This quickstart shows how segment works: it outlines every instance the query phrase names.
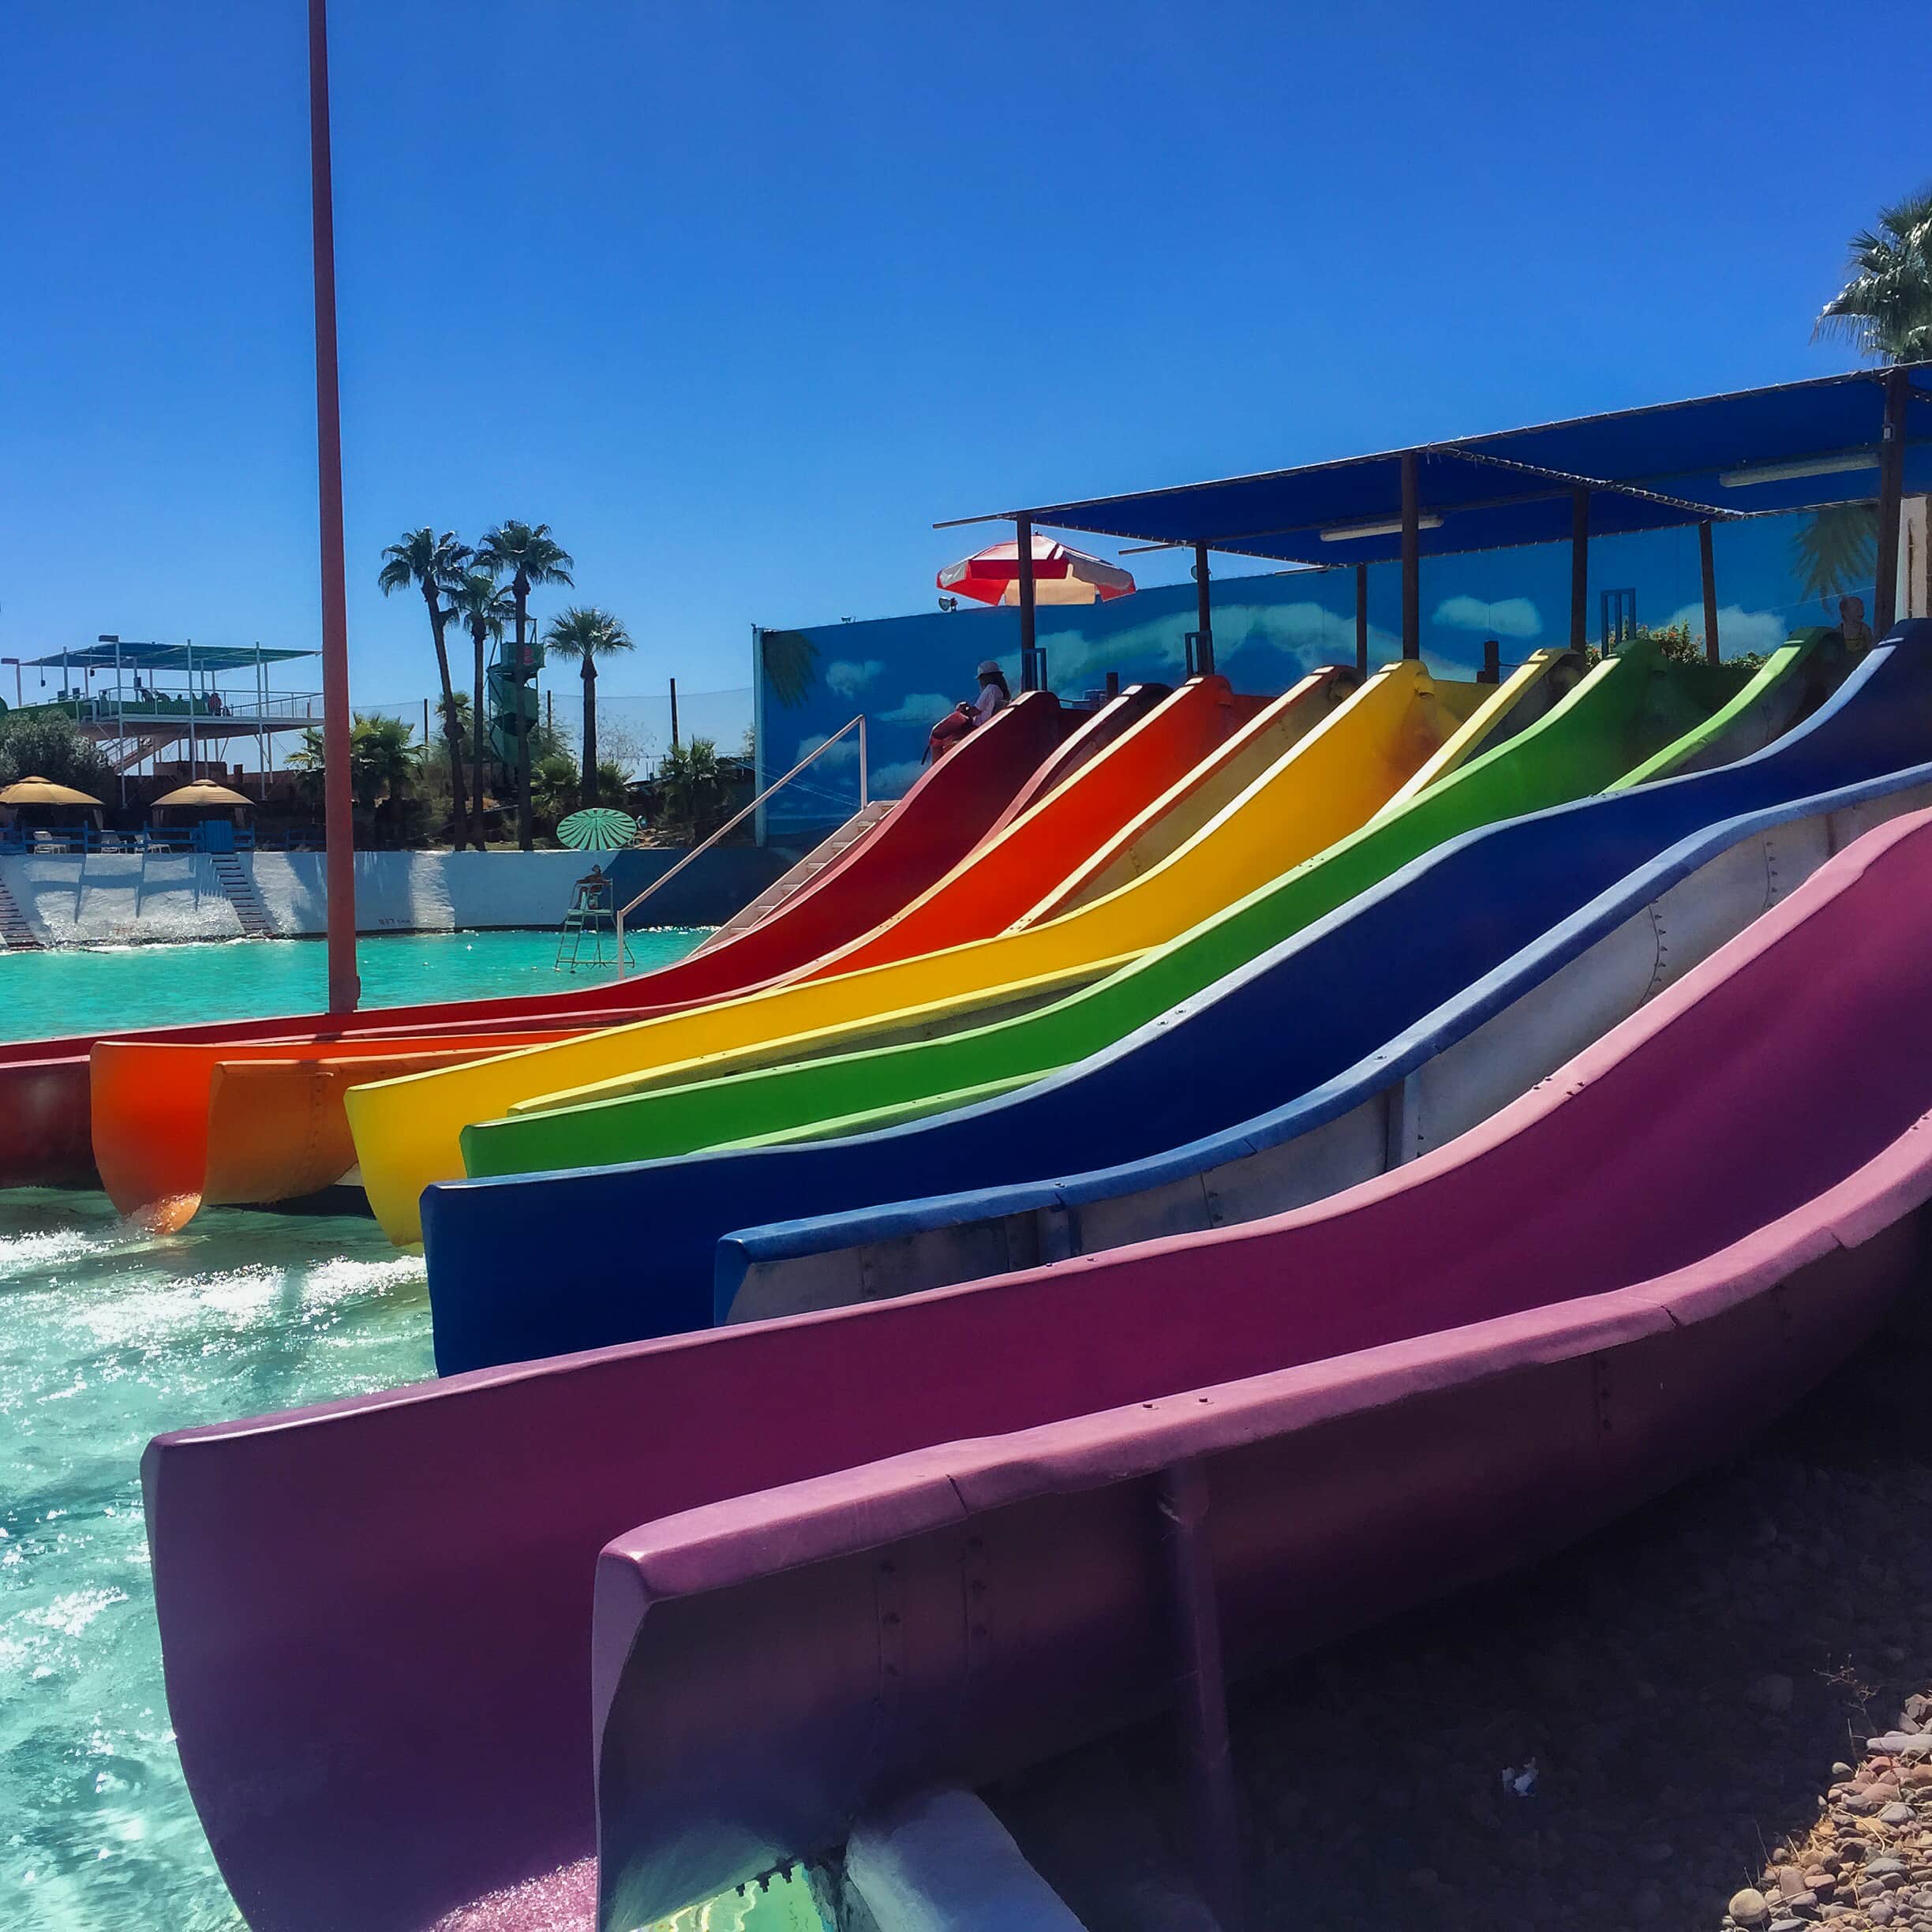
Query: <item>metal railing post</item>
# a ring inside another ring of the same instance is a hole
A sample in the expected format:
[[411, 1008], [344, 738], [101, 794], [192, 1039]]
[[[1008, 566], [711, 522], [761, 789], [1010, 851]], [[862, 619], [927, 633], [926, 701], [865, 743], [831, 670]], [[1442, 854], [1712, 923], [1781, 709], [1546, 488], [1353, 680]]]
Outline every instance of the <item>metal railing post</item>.
[[856, 728], [859, 735], [861, 766], [861, 804], [866, 803], [866, 781], [863, 772], [866, 715], [860, 713], [839, 729], [721, 826], [672, 867], [616, 912], [618, 978], [622, 979], [624, 971], [623, 941], [626, 920], [632, 912], [754, 811], [775, 792], [792, 780]]

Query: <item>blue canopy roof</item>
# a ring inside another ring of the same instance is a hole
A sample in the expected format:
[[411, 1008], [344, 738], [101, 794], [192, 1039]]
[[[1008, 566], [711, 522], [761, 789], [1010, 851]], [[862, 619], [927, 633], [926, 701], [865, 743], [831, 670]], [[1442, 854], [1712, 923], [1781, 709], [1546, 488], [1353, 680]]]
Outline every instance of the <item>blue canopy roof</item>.
[[[1419, 552], [1426, 556], [1568, 539], [1575, 485], [1591, 485], [1590, 533], [1608, 534], [1777, 512], [1877, 496], [1885, 370], [1874, 369], [1216, 481], [1005, 511], [1053, 528], [1319, 565], [1380, 562], [1399, 556], [1402, 458], [1418, 458]], [[1907, 487], [1932, 486], [1932, 361], [1910, 365], [1907, 423]]]
[[114, 668], [203, 672], [249, 668], [320, 655], [317, 651], [253, 646], [192, 646], [128, 641], [100, 641], [24, 661], [27, 667], [62, 668], [69, 670]]

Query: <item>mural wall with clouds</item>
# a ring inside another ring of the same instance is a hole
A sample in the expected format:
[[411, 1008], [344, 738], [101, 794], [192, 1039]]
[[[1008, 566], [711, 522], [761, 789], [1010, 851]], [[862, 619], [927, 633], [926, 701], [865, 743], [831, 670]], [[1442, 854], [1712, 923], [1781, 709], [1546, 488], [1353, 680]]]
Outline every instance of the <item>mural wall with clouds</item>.
[[[929, 727], [957, 702], [975, 695], [977, 663], [992, 657], [1018, 689], [1018, 613], [1006, 608], [941, 612], [754, 634], [760, 784], [777, 777], [862, 711], [867, 715], [871, 795], [898, 796], [917, 778]], [[1869, 612], [1877, 541], [1870, 506], [1850, 506], [1716, 526], [1720, 642], [1726, 656], [1769, 650], [1801, 627], [1836, 621], [1838, 597], [1861, 596]], [[1562, 545], [1425, 560], [1421, 570], [1424, 658], [1444, 675], [1473, 676], [1492, 637], [1507, 668], [1540, 646], [1567, 642], [1571, 599], [1568, 547]], [[1316, 666], [1355, 658], [1355, 573], [1339, 568], [1216, 578], [1211, 597], [1217, 666], [1241, 691], [1275, 694]], [[1117, 672], [1121, 682], [1178, 683], [1185, 672], [1185, 634], [1196, 627], [1195, 590], [1191, 583], [1143, 590], [1103, 605], [1040, 608], [1037, 623], [1049, 686], [1076, 702]], [[1591, 545], [1589, 619], [1593, 642], [1601, 630], [1604, 593], [1623, 593], [1638, 622], [1653, 627], [1683, 622], [1701, 637], [1703, 622], [1697, 532], [1686, 529], [1602, 538]], [[774, 844], [805, 844], [842, 822], [857, 805], [856, 737], [845, 739], [766, 807], [766, 837]], [[1370, 567], [1368, 597], [1372, 664], [1399, 655], [1400, 570], [1392, 564]]]

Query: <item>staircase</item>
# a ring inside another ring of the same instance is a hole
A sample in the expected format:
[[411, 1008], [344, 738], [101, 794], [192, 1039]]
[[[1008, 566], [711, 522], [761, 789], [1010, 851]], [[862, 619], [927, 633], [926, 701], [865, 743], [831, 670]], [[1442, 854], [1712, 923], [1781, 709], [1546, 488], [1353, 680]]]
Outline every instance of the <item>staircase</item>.
[[215, 882], [237, 913], [245, 937], [272, 938], [277, 936], [273, 920], [250, 875], [234, 852], [211, 853], [208, 857]]
[[44, 949], [43, 943], [26, 918], [4, 882], [0, 879], [0, 949]]
[[712, 949], [763, 921], [790, 897], [852, 847], [893, 809], [897, 800], [874, 801], [865, 807], [713, 934], [695, 952], [692, 957]]

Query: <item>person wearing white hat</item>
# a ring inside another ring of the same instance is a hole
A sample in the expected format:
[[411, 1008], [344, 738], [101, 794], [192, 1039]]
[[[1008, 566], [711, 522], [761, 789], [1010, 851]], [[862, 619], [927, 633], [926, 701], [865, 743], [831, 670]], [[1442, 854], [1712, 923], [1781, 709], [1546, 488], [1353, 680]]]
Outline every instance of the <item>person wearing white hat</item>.
[[962, 701], [932, 728], [922, 761], [936, 760], [970, 731], [989, 720], [1012, 699], [1009, 688], [997, 661], [988, 659], [979, 664], [977, 674], [980, 687], [977, 702]]
[[1004, 675], [996, 661], [990, 659], [980, 662], [977, 672], [980, 688], [974, 709], [975, 724], [983, 724], [1011, 701], [1011, 693]]

